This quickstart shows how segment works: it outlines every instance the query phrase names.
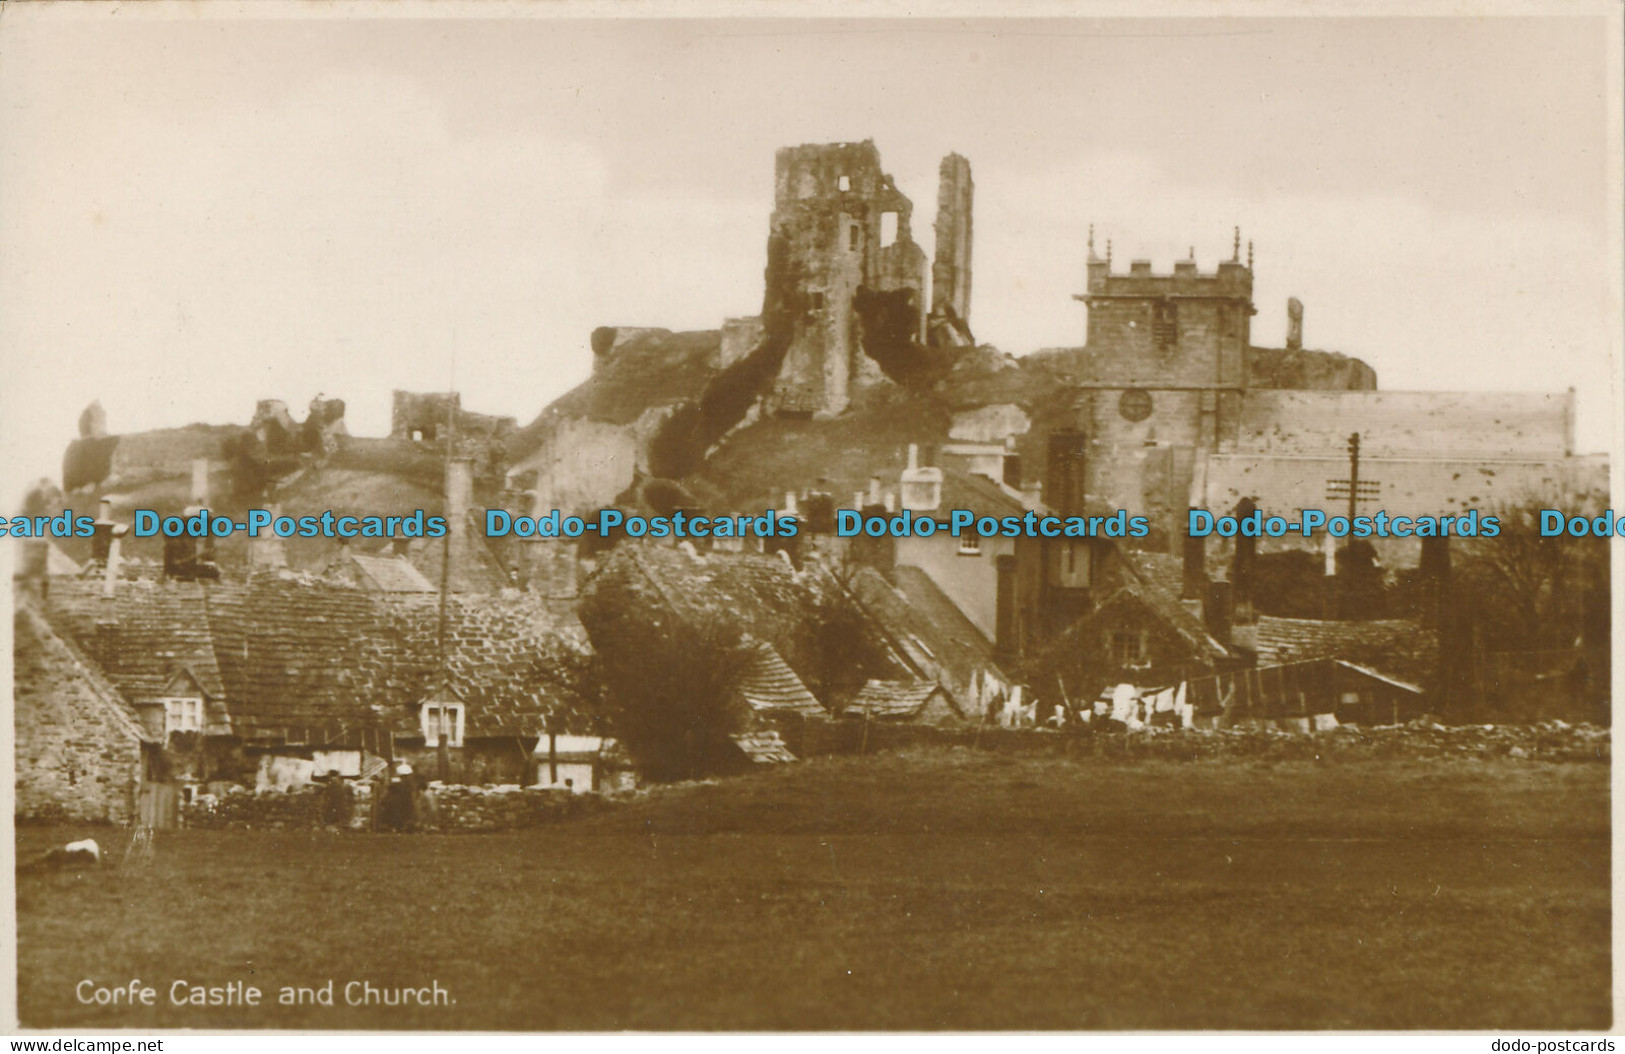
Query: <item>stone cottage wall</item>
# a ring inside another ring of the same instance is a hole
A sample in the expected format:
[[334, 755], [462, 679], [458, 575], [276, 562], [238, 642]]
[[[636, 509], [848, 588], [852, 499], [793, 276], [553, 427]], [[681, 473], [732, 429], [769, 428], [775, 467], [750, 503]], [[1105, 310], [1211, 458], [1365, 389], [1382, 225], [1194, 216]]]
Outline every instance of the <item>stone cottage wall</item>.
[[16, 771], [15, 814], [19, 820], [128, 823], [133, 817], [142, 764], [140, 741], [132, 717], [118, 712], [119, 703], [61, 639], [56, 636], [36, 612], [20, 607], [14, 619]]

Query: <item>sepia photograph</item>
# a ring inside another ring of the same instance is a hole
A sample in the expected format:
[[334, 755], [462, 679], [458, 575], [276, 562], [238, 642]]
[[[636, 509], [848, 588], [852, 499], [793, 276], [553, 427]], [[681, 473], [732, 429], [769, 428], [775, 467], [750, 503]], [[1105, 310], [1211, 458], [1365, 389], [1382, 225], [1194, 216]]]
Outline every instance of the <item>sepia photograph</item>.
[[1608, 1032], [1614, 1027], [1611, 742], [1622, 547], [1622, 9], [1606, 2], [1477, 12], [1197, 5], [1149, 18], [1122, 4], [1006, 14], [624, 5], [19, 3], [0, 11], [0, 541], [11, 595], [9, 769], [15, 1034], [239, 1032]]

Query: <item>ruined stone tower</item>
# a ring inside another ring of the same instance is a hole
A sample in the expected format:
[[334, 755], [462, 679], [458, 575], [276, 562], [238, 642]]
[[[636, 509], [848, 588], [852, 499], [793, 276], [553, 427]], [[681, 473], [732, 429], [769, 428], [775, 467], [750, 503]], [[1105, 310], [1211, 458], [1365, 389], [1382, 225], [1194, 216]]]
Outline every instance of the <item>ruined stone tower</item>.
[[931, 323], [933, 343], [975, 343], [969, 331], [973, 202], [974, 186], [968, 160], [955, 153], [943, 158], [939, 170], [938, 215], [935, 226], [936, 245], [932, 276]]
[[[873, 141], [811, 145], [781, 148], [776, 155], [775, 198], [769, 242], [771, 280], [786, 285], [776, 292], [795, 317], [789, 346], [767, 401], [769, 412], [793, 415], [831, 415], [843, 411], [856, 391], [883, 380], [882, 368], [864, 350], [864, 324], [854, 301], [861, 296], [884, 298], [890, 339], [927, 342], [927, 294], [932, 275], [924, 251], [911, 237], [912, 203], [883, 169]], [[942, 165], [944, 184], [937, 223], [939, 245], [936, 269], [945, 288], [936, 299], [962, 328], [970, 306], [970, 174], [968, 162], [953, 154]]]

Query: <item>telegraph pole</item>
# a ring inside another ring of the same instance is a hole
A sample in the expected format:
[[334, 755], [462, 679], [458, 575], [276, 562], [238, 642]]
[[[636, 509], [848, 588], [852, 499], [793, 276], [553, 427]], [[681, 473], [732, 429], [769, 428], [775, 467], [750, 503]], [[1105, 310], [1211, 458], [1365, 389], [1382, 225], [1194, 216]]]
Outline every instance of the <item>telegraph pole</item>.
[[1360, 434], [1356, 432], [1350, 435], [1347, 446], [1350, 460], [1349, 485], [1349, 509], [1348, 513], [1352, 537], [1352, 524], [1357, 512], [1358, 498], [1360, 446]]
[[[437, 757], [438, 778], [442, 784], [450, 782], [449, 738], [452, 724], [449, 719], [450, 679], [446, 651], [450, 568], [452, 557], [451, 539], [454, 527], [449, 521], [442, 539], [442, 563], [439, 586], [439, 600], [437, 624], [437, 645], [439, 668], [438, 742]], [[443, 491], [448, 480], [452, 459], [455, 455], [455, 334], [454, 330], [451, 361], [452, 397], [447, 399], [447, 420], [443, 469]], [[449, 496], [443, 493], [443, 500], [449, 504]]]

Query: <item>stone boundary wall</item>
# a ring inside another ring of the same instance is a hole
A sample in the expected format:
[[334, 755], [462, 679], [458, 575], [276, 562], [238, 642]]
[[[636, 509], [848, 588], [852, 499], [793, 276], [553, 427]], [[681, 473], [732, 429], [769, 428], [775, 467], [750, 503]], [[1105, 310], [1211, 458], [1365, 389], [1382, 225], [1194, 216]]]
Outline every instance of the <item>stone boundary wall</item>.
[[[1231, 762], [1305, 760], [1326, 762], [1399, 759], [1609, 763], [1610, 731], [1597, 726], [1553, 721], [1531, 726], [1443, 726], [1423, 721], [1373, 728], [1347, 725], [1314, 734], [1271, 727], [1190, 730], [1151, 728], [1132, 733], [1059, 733], [1036, 730], [950, 729], [872, 722], [865, 740], [861, 722], [809, 723], [799, 737], [801, 758], [925, 749], [965, 749], [1025, 756], [1067, 756], [1084, 763], [1154, 760]], [[681, 791], [686, 784], [670, 784], [615, 795], [575, 794], [557, 789], [513, 786], [432, 788], [434, 800], [415, 830], [434, 833], [485, 833], [533, 828], [585, 816], [658, 794]], [[366, 784], [332, 783], [283, 792], [241, 792], [205, 797], [182, 807], [183, 825], [201, 829], [326, 829], [366, 833], [374, 830], [371, 788]]]
[[[205, 829], [302, 829], [327, 828], [366, 833], [376, 830], [372, 784], [357, 782], [315, 784], [293, 790], [256, 793], [246, 790], [218, 796], [206, 796], [182, 807], [183, 826]], [[595, 795], [576, 794], [556, 788], [451, 786], [430, 788], [420, 810], [415, 830], [445, 833], [468, 833], [503, 831], [542, 826], [608, 807], [618, 799]]]
[[1610, 761], [1610, 730], [1598, 726], [1551, 721], [1535, 725], [1473, 725], [1448, 727], [1421, 720], [1404, 725], [1371, 727], [1346, 724], [1332, 730], [1311, 733], [1266, 725], [1220, 729], [1188, 729], [1149, 727], [1133, 733], [988, 729], [950, 729], [872, 722], [865, 742], [860, 721], [809, 723], [797, 738], [800, 758], [940, 747], [954, 747], [1029, 756], [1055, 754], [1106, 759], [1233, 760], [1262, 759], [1337, 760], [1470, 758], [1487, 759], [1511, 758], [1553, 762]]

